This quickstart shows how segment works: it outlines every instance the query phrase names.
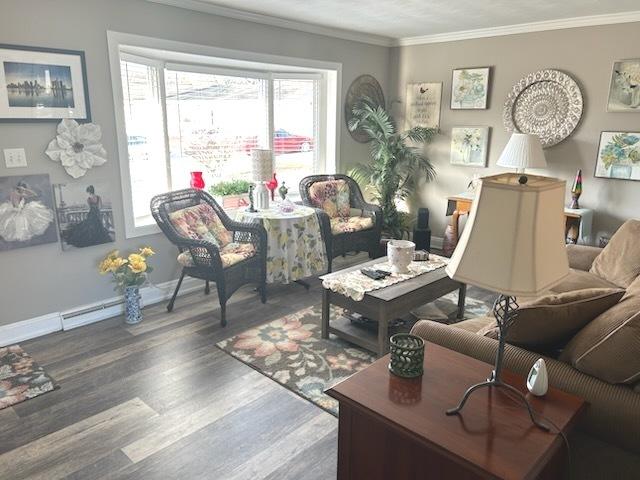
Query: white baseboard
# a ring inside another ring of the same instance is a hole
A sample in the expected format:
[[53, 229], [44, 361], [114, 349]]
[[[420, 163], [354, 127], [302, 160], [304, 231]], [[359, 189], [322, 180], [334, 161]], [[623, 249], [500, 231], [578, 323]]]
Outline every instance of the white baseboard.
[[[101, 301], [79, 306], [60, 312], [55, 312], [6, 325], [0, 326], [0, 347], [31, 339], [61, 330], [68, 330], [100, 321], [123, 314], [124, 310], [123, 296], [115, 296]], [[173, 280], [156, 285], [141, 288], [142, 305], [150, 305], [170, 299], [178, 280]], [[188, 277], [183, 280], [178, 296], [186, 295], [204, 287], [204, 281]]]
[[51, 333], [62, 330], [62, 319], [59, 312], [55, 312], [22, 321], [0, 326], [0, 346], [6, 346]]

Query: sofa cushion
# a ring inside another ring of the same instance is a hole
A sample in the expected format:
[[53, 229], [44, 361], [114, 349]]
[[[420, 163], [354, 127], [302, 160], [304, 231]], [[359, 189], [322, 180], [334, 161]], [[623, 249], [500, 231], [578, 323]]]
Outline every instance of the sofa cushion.
[[369, 229], [373, 227], [373, 219], [370, 217], [355, 216], [353, 217], [336, 217], [330, 219], [331, 229], [332, 233], [335, 235], [344, 233], [360, 231]]
[[630, 285], [625, 295], [620, 302], [596, 318], [576, 334], [563, 351], [560, 359], [569, 362], [576, 368], [581, 371], [610, 383], [621, 383], [630, 385], [640, 381], [640, 277]]
[[[226, 268], [236, 264], [243, 260], [253, 257], [256, 253], [255, 247], [250, 243], [229, 243], [219, 251], [223, 268]], [[179, 264], [185, 267], [191, 267], [195, 266], [192, 255], [188, 250], [178, 255], [177, 260]]]
[[564, 293], [579, 290], [597, 288], [619, 288], [616, 284], [610, 282], [594, 274], [584, 271], [574, 269], [570, 269], [569, 275], [550, 289], [549, 293]]
[[199, 204], [169, 213], [169, 219], [174, 227], [180, 235], [191, 239], [208, 241], [221, 248], [233, 241], [232, 232], [226, 229], [218, 216], [212, 207], [207, 204]]
[[340, 179], [335, 180], [318, 181], [310, 185], [308, 193], [313, 205], [323, 210], [332, 218], [341, 217], [349, 217], [350, 213], [350, 190], [347, 181]]
[[626, 288], [637, 278], [640, 273], [640, 220], [628, 220], [617, 230], [601, 253], [596, 257], [589, 271], [598, 276], [621, 287]]
[[[525, 304], [520, 305], [517, 316], [507, 333], [507, 342], [515, 345], [539, 350], [557, 347], [567, 342], [575, 333], [603, 312], [617, 304], [624, 294], [624, 289], [596, 288], [556, 294], [545, 295]], [[495, 320], [477, 333], [494, 339], [498, 339], [498, 328]]]

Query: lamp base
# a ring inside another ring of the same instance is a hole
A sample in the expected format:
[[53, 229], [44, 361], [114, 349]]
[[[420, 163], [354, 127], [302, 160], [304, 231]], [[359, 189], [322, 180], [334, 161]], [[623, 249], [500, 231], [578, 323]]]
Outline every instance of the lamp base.
[[523, 401], [527, 409], [532, 422], [538, 427], [545, 431], [550, 431], [550, 427], [542, 423], [535, 418], [534, 411], [524, 394], [512, 386], [503, 382], [501, 376], [506, 337], [508, 329], [518, 314], [518, 305], [514, 296], [499, 295], [494, 304], [493, 311], [498, 327], [498, 349], [496, 355], [495, 366], [490, 378], [485, 381], [474, 385], [468, 388], [457, 407], [447, 410], [445, 414], [450, 415], [459, 414], [470, 396], [474, 391], [486, 387], [494, 387], [503, 388], [514, 394]]
[[512, 386], [494, 378], [489, 378], [487, 381], [479, 383], [468, 388], [464, 394], [458, 406], [445, 411], [447, 415], [455, 415], [460, 413], [472, 393], [484, 387], [498, 387], [506, 389], [517, 396], [524, 404], [528, 411], [532, 423], [544, 431], [550, 431], [550, 427], [541, 422], [535, 417], [533, 409], [524, 394]]
[[264, 182], [258, 181], [260, 182], [256, 182], [256, 188], [254, 192], [255, 196], [255, 207], [259, 210], [264, 210], [269, 209], [269, 192], [266, 187]]

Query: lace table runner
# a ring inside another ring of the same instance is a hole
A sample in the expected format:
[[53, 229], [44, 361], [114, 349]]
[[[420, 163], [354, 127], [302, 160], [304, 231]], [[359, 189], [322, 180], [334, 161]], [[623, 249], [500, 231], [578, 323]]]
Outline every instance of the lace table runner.
[[[361, 273], [359, 269], [345, 273], [339, 272], [325, 276], [323, 280], [323, 287], [332, 291], [351, 298], [356, 301], [361, 301], [367, 292], [377, 290], [395, 284], [402, 282], [445, 266], [448, 262], [448, 258], [430, 254], [429, 261], [413, 262], [409, 265], [409, 272], [404, 274], [397, 274], [393, 273], [381, 280], [374, 280]], [[391, 272], [391, 266], [386, 262], [376, 264], [369, 268]]]

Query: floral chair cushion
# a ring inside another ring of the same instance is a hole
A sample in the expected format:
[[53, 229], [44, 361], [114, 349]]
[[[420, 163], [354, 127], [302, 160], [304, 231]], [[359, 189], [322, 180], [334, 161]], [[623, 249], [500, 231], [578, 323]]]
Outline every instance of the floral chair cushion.
[[344, 179], [335, 180], [319, 181], [312, 184], [309, 188], [309, 196], [313, 204], [317, 207], [325, 211], [331, 218], [342, 217], [348, 217], [350, 213], [350, 192], [349, 185]]
[[355, 216], [345, 217], [331, 218], [330, 221], [332, 234], [336, 235], [344, 233], [350, 233], [369, 229], [373, 227], [373, 220], [371, 217]]
[[221, 248], [232, 242], [233, 238], [233, 233], [225, 228], [222, 222], [211, 206], [203, 203], [173, 212], [169, 214], [169, 219], [180, 235], [191, 239], [208, 241]]
[[[253, 244], [249, 243], [228, 243], [226, 246], [220, 249], [220, 255], [223, 267], [226, 268], [252, 257], [256, 255], [256, 250]], [[185, 267], [191, 267], [195, 266], [192, 255], [188, 250], [178, 255], [177, 260], [179, 264]]]

